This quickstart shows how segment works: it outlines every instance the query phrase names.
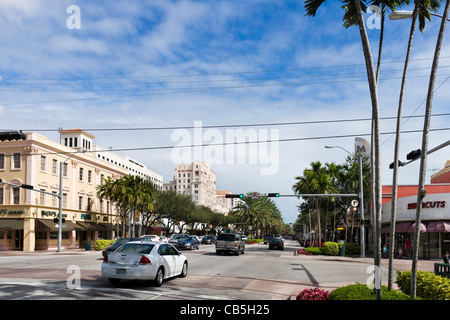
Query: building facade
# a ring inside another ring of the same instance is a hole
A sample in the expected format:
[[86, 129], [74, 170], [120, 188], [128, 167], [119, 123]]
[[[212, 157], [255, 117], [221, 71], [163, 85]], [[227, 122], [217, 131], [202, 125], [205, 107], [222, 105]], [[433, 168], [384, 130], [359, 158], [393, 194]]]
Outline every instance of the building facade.
[[225, 194], [222, 192], [218, 192], [216, 188], [216, 174], [211, 169], [208, 162], [195, 161], [189, 164], [179, 164], [175, 169], [173, 180], [164, 184], [164, 190], [174, 190], [180, 194], [190, 195], [196, 204], [204, 205], [219, 213], [227, 214], [231, 208], [231, 204], [228, 198], [225, 198]]
[[432, 184], [441, 183], [450, 183], [450, 160], [448, 160], [443, 168], [431, 176], [431, 182]]
[[114, 207], [108, 201], [98, 199], [96, 189], [104, 179], [110, 177], [114, 179], [131, 174], [139, 174], [155, 180], [162, 189], [163, 176], [157, 174], [130, 158], [122, 157], [93, 144], [94, 136], [82, 130], [60, 130], [60, 142], [55, 142], [35, 132], [24, 133], [26, 140], [0, 141], [0, 180], [16, 185], [30, 185], [44, 193], [0, 183], [0, 250], [19, 250], [28, 251], [53, 249], [57, 247], [58, 239], [58, 228], [54, 219], [58, 218], [59, 200], [60, 163], [62, 163], [62, 204], [63, 222], [62, 248], [84, 248], [86, 243], [100, 239], [110, 239], [114, 236], [119, 221]]
[[[419, 247], [419, 258], [428, 259], [441, 259], [445, 252], [450, 251], [450, 183], [432, 184], [425, 186], [426, 194], [423, 200], [422, 205]], [[403, 185], [398, 187], [398, 194], [395, 233], [396, 235], [394, 253], [394, 257], [409, 257], [412, 253], [409, 243], [414, 241], [414, 233], [417, 202], [417, 197], [418, 185]], [[383, 186], [382, 230], [382, 243], [389, 246], [389, 242], [391, 215], [392, 193], [392, 186]]]

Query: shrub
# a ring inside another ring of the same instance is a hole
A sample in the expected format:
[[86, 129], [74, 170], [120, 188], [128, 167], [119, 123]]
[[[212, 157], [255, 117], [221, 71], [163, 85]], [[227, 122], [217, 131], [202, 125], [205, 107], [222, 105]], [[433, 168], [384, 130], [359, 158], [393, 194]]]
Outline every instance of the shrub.
[[338, 255], [339, 251], [339, 248], [337, 243], [335, 242], [325, 242], [323, 246], [323, 254], [325, 255], [334, 256]]
[[322, 248], [320, 247], [308, 247], [304, 249], [307, 253], [314, 255], [321, 255], [322, 253]]
[[299, 254], [311, 255], [311, 253], [307, 252], [303, 249], [300, 249], [296, 252]]
[[360, 244], [356, 243], [345, 243], [345, 254], [347, 255], [356, 254], [360, 254], [361, 250], [360, 248]]
[[[416, 296], [426, 300], [450, 300], [450, 279], [436, 275], [430, 272], [418, 270], [417, 275]], [[396, 282], [401, 291], [410, 296], [411, 282], [411, 271], [397, 271], [397, 278]]]
[[328, 298], [330, 294], [328, 291], [317, 288], [313, 288], [315, 289], [305, 289], [298, 294], [296, 298], [296, 300], [328, 300]]
[[101, 251], [105, 248], [112, 244], [115, 240], [97, 240], [94, 246], [96, 251]]
[[[330, 293], [329, 300], [376, 300], [376, 296], [373, 289], [368, 288], [366, 284], [357, 283], [338, 288]], [[410, 300], [410, 296], [400, 291], [396, 290], [388, 290], [387, 286], [382, 286], [382, 290], [381, 295], [382, 300]]]

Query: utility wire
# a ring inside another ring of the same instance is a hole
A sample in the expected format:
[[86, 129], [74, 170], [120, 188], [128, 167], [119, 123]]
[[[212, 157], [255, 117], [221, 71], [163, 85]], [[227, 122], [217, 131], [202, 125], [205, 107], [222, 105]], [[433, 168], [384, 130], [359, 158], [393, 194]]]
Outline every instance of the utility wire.
[[[85, 153], [119, 152], [130, 151], [162, 150], [166, 149], [183, 148], [208, 147], [232, 145], [241, 145], [267, 143], [271, 143], [288, 142], [299, 141], [318, 140], [327, 139], [348, 138], [366, 136], [370, 136], [370, 133], [350, 134], [343, 135], [323, 136], [311, 137], [293, 138], [289, 138], [273, 140], [238, 141], [217, 143], [203, 144], [179, 145], [166, 146], [144, 147], [123, 148], [102, 150], [86, 150]], [[47, 152], [41, 153], [31, 154], [31, 156], [45, 155], [56, 155], [73, 154], [73, 150], [69, 152]], [[430, 129], [430, 132], [449, 131], [450, 127], [446, 128], [442, 128]], [[402, 134], [415, 133], [419, 133], [423, 131], [422, 129], [413, 130], [403, 131]], [[396, 132], [385, 132], [380, 135], [392, 134]], [[5, 156], [11, 157], [12, 155], [5, 154]]]
[[[226, 128], [249, 127], [258, 127], [262, 126], [266, 127], [273, 126], [304, 125], [315, 124], [340, 123], [350, 122], [371, 121], [371, 118], [355, 118], [353, 119], [322, 120], [291, 122], [281, 122], [250, 124], [237, 124], [215, 125], [202, 125], [201, 127], [205, 129], [216, 128]], [[199, 128], [196, 126], [172, 126], [168, 127], [139, 127], [117, 128], [78, 128], [81, 130], [89, 132], [92, 131], [140, 131], [163, 130], [192, 129]], [[21, 131], [46, 132], [54, 132], [64, 130], [61, 128], [56, 129], [24, 129]], [[441, 113], [439, 114], [432, 114], [431, 117], [450, 116], [450, 113]], [[425, 117], [422, 115], [413, 115], [409, 116], [402, 116], [402, 118], [420, 118]], [[395, 116], [391, 116], [387, 117], [380, 117], [380, 120], [392, 120], [398, 118]]]

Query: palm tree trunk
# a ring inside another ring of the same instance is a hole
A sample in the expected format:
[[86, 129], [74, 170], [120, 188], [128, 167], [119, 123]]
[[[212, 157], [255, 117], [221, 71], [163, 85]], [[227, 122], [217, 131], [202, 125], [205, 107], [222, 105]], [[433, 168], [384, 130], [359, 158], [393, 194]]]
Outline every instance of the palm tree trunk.
[[450, 6], [450, 0], [447, 0], [438, 36], [430, 77], [427, 97], [423, 131], [420, 166], [419, 177], [419, 182], [417, 200], [416, 217], [414, 234], [413, 253], [413, 257], [411, 273], [411, 295], [412, 299], [416, 295], [418, 251], [419, 243], [421, 217], [422, 201], [425, 195], [424, 185], [425, 179], [429, 132], [434, 88], [435, 84], [435, 80], [438, 68], [440, 54], [445, 28]]
[[410, 33], [404, 67], [400, 92], [396, 128], [396, 134], [394, 150], [393, 182], [392, 189], [391, 216], [390, 239], [389, 257], [388, 280], [388, 290], [392, 290], [393, 280], [393, 263], [395, 247], [395, 228], [396, 218], [397, 202], [398, 180], [398, 166], [400, 142], [400, 138], [401, 120], [403, 99], [406, 79], [407, 72], [414, 33], [417, 17], [417, 0], [413, 13]]
[[[381, 188], [381, 170], [380, 147], [379, 109], [377, 85], [375, 72], [368, 38], [361, 9], [360, 0], [355, 0], [356, 9], [358, 18], [358, 22], [364, 55], [370, 91], [374, 128], [374, 139], [375, 161], [375, 185], [376, 203], [375, 214], [376, 234], [375, 249], [374, 256], [376, 256], [376, 262], [375, 267], [380, 271], [381, 253], [381, 229], [380, 225], [381, 221], [381, 197], [382, 193]], [[376, 277], [375, 289], [377, 300], [381, 300], [381, 277]], [[379, 275], [381, 273], [379, 272], [374, 273]]]
[[316, 203], [317, 221], [317, 225], [318, 229], [317, 236], [317, 246], [320, 247], [321, 247], [321, 231], [320, 214], [319, 203], [319, 199], [320, 198], [316, 197]]

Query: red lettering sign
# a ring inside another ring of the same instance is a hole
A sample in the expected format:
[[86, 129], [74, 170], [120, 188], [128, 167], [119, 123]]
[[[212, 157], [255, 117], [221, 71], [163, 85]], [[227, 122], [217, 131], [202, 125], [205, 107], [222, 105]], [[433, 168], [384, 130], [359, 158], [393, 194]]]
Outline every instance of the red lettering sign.
[[[429, 201], [427, 202], [422, 202], [422, 208], [444, 208], [446, 204], [446, 202], [444, 201]], [[417, 207], [417, 203], [410, 203], [407, 205], [407, 209], [409, 210], [416, 209]]]

